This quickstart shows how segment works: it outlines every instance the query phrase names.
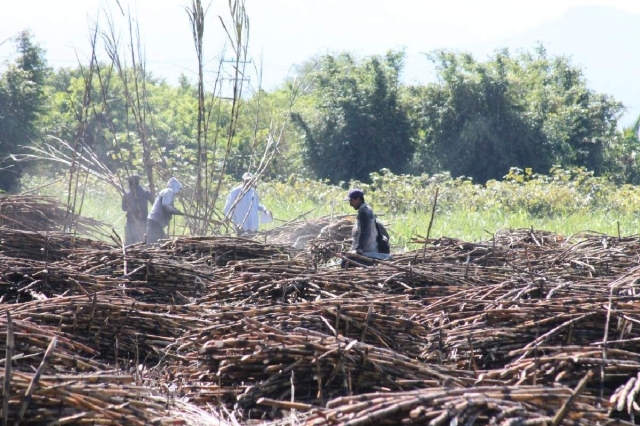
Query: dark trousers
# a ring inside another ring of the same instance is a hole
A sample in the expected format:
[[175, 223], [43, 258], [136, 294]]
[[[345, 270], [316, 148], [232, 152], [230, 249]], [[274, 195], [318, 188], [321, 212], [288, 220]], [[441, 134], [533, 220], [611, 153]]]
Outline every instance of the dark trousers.
[[159, 242], [157, 241], [166, 237], [162, 226], [156, 221], [148, 218], [146, 229], [146, 244], [153, 244]]
[[146, 225], [145, 221], [134, 219], [132, 219], [127, 221], [125, 228], [125, 245], [129, 245], [145, 241], [144, 237], [146, 229]]

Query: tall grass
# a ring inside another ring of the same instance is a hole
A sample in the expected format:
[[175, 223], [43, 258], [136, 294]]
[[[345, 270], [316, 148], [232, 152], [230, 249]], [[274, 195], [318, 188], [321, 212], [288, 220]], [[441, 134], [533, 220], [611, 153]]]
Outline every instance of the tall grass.
[[[637, 234], [640, 226], [640, 187], [610, 185], [604, 180], [579, 173], [565, 180], [537, 179], [521, 182], [506, 181], [489, 183], [485, 186], [471, 184], [467, 181], [441, 177], [437, 179], [432, 178], [385, 175], [386, 182], [375, 181], [370, 185], [353, 183], [366, 189], [367, 200], [375, 211], [388, 226], [395, 250], [400, 250], [412, 247], [411, 239], [426, 236], [430, 219], [435, 186], [440, 187], [440, 194], [430, 234], [431, 238], [448, 237], [471, 241], [489, 240], [497, 230], [512, 228], [531, 228], [569, 235], [582, 231], [588, 231], [625, 236]], [[258, 185], [259, 200], [273, 213], [275, 221], [260, 229], [266, 230], [291, 220], [354, 213], [348, 203], [343, 201], [347, 190], [313, 180], [293, 179], [287, 182], [265, 182]], [[124, 228], [125, 214], [121, 210], [120, 196], [111, 186], [97, 181], [90, 181], [86, 191], [84, 215], [106, 222], [119, 232]], [[54, 196], [65, 202], [67, 189], [62, 181], [33, 193]], [[24, 191], [44, 184], [44, 178], [26, 176], [23, 180]], [[228, 192], [236, 183], [225, 180], [222, 195], [214, 208], [221, 210]], [[189, 234], [179, 216], [170, 230], [177, 235]]]

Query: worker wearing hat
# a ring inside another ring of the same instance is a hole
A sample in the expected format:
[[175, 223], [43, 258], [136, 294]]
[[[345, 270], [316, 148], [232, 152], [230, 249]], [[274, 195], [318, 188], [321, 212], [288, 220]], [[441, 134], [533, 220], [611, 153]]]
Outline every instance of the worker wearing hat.
[[350, 206], [357, 211], [357, 217], [352, 229], [352, 238], [351, 253], [369, 257], [374, 254], [378, 254], [377, 231], [375, 221], [375, 216], [372, 209], [366, 203], [364, 197], [364, 192], [360, 189], [355, 188], [350, 190], [344, 200], [349, 202]]

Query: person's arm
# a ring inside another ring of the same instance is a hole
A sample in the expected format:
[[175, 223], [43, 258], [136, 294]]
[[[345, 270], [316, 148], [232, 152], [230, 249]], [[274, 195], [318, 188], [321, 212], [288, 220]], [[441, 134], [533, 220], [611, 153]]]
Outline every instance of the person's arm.
[[128, 212], [128, 202], [126, 194], [122, 197], [122, 211]]
[[254, 190], [254, 197], [257, 204], [257, 208], [259, 212], [266, 212], [267, 210], [259, 201], [259, 197], [257, 191]]
[[144, 190], [146, 199], [150, 204], [153, 204], [154, 202], [154, 198], [150, 190]]
[[168, 191], [168, 193], [163, 196], [162, 201], [162, 205], [163, 211], [167, 212], [174, 215], [182, 215], [184, 214], [180, 211], [173, 205], [175, 196], [172, 192]]
[[255, 194], [256, 199], [258, 202], [258, 210], [259, 212], [263, 212], [268, 215], [271, 216], [271, 212], [263, 205], [259, 202], [259, 200], [257, 192]]

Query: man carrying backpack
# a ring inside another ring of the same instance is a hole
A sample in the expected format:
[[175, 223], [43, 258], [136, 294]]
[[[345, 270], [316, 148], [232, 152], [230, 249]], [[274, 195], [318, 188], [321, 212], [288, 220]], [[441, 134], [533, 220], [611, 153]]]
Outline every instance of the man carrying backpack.
[[[355, 254], [373, 259], [386, 259], [390, 258], [388, 251], [388, 234], [377, 231], [381, 225], [376, 219], [372, 209], [366, 203], [364, 197], [364, 192], [360, 189], [351, 189], [344, 201], [349, 201], [350, 205], [357, 211], [357, 217], [352, 230], [352, 245], [349, 254]], [[346, 267], [348, 262], [343, 259], [342, 267]], [[360, 260], [356, 263], [373, 263]], [[387, 250], [379, 250], [386, 245]], [[381, 252], [386, 251], [386, 253]]]

